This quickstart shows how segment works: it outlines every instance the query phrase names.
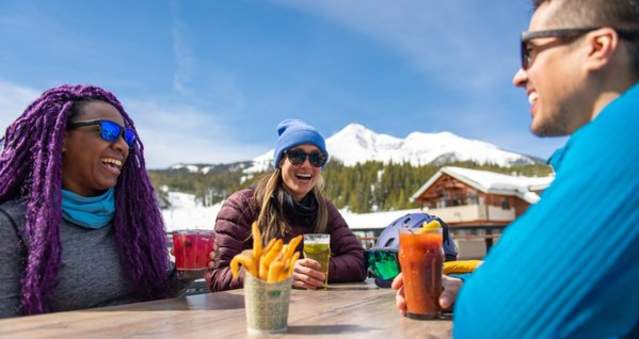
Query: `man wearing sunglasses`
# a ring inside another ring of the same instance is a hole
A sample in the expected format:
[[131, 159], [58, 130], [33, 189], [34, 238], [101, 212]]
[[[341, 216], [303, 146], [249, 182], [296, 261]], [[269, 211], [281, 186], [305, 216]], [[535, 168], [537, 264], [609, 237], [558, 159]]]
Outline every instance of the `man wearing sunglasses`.
[[573, 337], [578, 338], [639, 337], [639, 177], [636, 172], [639, 157], [639, 0], [534, 0], [535, 9], [528, 32], [522, 34], [522, 65], [513, 80], [514, 85], [524, 90], [530, 102], [531, 131], [540, 136], [571, 136], [566, 146], [550, 160], [556, 171], [556, 178], [539, 203], [511, 225], [482, 265], [462, 286], [454, 311], [454, 336], [462, 338], [520, 338]]

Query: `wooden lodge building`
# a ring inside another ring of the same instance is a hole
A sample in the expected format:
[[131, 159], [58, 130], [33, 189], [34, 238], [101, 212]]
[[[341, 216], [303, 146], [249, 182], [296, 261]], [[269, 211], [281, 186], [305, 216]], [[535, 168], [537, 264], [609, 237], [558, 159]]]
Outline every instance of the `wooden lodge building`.
[[519, 216], [524, 213], [529, 206], [539, 201], [540, 195], [550, 184], [555, 177], [533, 177], [513, 176], [485, 171], [454, 167], [443, 167], [412, 196], [411, 200], [420, 204], [424, 212], [438, 216], [448, 224], [460, 248], [460, 257], [465, 258], [483, 257], [506, 226]]

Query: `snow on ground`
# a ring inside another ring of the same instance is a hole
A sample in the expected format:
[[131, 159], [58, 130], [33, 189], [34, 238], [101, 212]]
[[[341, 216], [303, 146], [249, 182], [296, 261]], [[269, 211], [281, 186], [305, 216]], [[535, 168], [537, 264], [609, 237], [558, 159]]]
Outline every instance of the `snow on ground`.
[[[218, 203], [212, 206], [206, 207], [196, 200], [194, 195], [185, 193], [175, 192], [169, 192], [169, 200], [172, 207], [161, 211], [168, 232], [179, 229], [213, 229], [215, 220], [223, 202]], [[417, 209], [393, 211], [359, 214], [351, 212], [344, 208], [340, 212], [352, 230], [375, 228], [383, 228], [396, 219], [408, 213], [415, 213], [420, 211]]]
[[162, 211], [162, 215], [164, 220], [167, 232], [180, 229], [213, 229], [216, 217], [223, 203], [220, 203], [206, 207], [196, 200], [194, 195], [180, 192], [169, 192], [168, 200], [171, 204], [171, 207]]
[[529, 187], [548, 187], [554, 179], [554, 175], [543, 177], [533, 177], [509, 175], [487, 171], [448, 166], [441, 169], [458, 177], [465, 178], [478, 184], [480, 188], [487, 192], [506, 191], [512, 190], [527, 191]]
[[384, 228], [390, 224], [390, 223], [408, 213], [415, 213], [422, 212], [418, 209], [413, 209], [368, 213], [360, 214], [352, 213], [344, 209], [339, 211], [340, 212], [352, 230], [378, 228]]

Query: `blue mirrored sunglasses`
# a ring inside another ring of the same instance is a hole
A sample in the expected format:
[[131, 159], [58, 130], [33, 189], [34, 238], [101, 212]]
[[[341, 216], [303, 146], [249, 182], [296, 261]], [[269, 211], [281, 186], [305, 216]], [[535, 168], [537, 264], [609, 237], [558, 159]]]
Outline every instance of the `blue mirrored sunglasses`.
[[130, 128], [126, 128], [121, 126], [117, 123], [113, 121], [107, 120], [92, 120], [90, 121], [83, 121], [70, 123], [68, 126], [71, 130], [72, 129], [89, 126], [99, 126], [100, 133], [99, 134], [102, 139], [108, 142], [112, 143], [117, 141], [120, 136], [122, 136], [129, 147], [133, 147], [135, 145], [136, 137], [135, 132]]

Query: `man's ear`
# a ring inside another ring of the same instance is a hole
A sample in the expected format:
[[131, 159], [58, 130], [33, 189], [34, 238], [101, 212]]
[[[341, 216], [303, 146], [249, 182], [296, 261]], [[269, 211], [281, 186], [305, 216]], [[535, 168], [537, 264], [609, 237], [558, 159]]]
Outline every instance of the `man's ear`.
[[597, 71], [602, 69], [611, 63], [618, 49], [619, 41], [619, 37], [616, 31], [611, 28], [606, 27], [594, 31], [587, 34], [586, 41], [588, 51], [585, 65], [588, 71]]

